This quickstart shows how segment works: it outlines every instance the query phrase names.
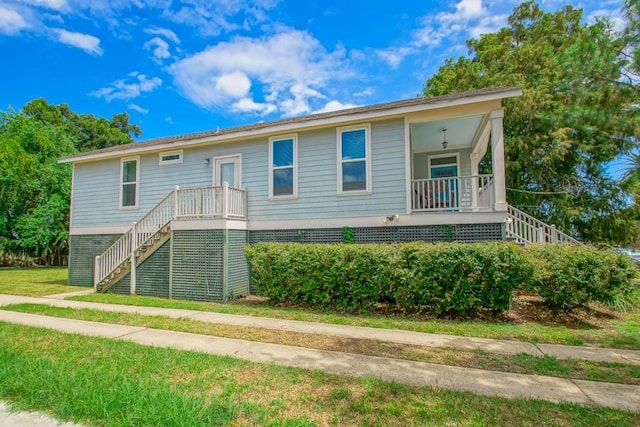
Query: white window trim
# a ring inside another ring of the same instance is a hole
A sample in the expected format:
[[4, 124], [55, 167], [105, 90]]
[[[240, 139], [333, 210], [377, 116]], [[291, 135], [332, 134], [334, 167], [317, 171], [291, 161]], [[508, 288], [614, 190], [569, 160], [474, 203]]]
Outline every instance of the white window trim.
[[[139, 209], [140, 182], [140, 156], [133, 156], [131, 157], [121, 158], [120, 165], [119, 193], [119, 206], [120, 210], [134, 210]], [[123, 188], [124, 184], [123, 179], [123, 166], [124, 162], [134, 160], [137, 162], [136, 167], [136, 179], [135, 183], [136, 187], [135, 198], [135, 205], [131, 206], [122, 206], [123, 198]]]
[[[372, 187], [371, 142], [371, 127], [370, 123], [341, 127], [336, 128], [337, 136], [337, 195], [341, 196], [364, 195], [368, 195], [372, 194]], [[365, 190], [361, 190], [343, 191], [342, 186], [342, 162], [342, 133], [346, 131], [361, 130], [361, 129], [365, 130], [365, 154], [366, 186]]]
[[427, 155], [427, 175], [428, 179], [432, 179], [431, 176], [431, 159], [437, 158], [456, 157], [456, 163], [451, 163], [438, 165], [434, 167], [457, 166], [457, 177], [461, 177], [460, 160], [460, 152], [451, 153], [445, 153], [434, 155]]
[[[269, 138], [269, 153], [268, 157], [269, 167], [268, 166], [269, 174], [268, 184], [269, 188], [269, 200], [290, 200], [298, 198], [298, 133], [278, 136]], [[273, 162], [273, 143], [277, 141], [287, 140], [292, 138], [293, 142], [293, 195], [285, 195], [277, 196], [273, 194], [273, 174], [274, 170], [289, 168], [292, 166], [276, 167], [274, 169]]]
[[[176, 150], [160, 152], [159, 155], [159, 165], [165, 165], [172, 164], [183, 163], [183, 151], [181, 148], [180, 150]], [[174, 155], [176, 154], [180, 155], [178, 159], [170, 160], [163, 160], [164, 155], [165, 156]]]

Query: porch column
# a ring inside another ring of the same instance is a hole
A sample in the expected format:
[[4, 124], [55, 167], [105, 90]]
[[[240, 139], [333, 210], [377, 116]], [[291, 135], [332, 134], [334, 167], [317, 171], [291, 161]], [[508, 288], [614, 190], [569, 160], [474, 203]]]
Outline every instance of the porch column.
[[504, 144], [503, 123], [504, 111], [500, 109], [491, 112], [491, 137], [492, 157], [495, 192], [495, 211], [507, 211], [506, 193], [506, 179], [504, 153]]
[[479, 167], [480, 157], [478, 153], [471, 153], [470, 158], [472, 190], [471, 197], [472, 195], [472, 202], [471, 206], [473, 211], [478, 211], [478, 194], [479, 190], [478, 187], [478, 183]]

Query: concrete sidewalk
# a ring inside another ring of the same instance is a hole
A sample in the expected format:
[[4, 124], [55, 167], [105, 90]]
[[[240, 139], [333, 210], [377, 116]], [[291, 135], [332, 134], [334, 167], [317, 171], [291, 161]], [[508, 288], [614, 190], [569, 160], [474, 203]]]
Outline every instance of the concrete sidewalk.
[[146, 328], [76, 320], [0, 310], [0, 321], [51, 329], [65, 332], [123, 340], [145, 345], [229, 356], [255, 362], [319, 370], [339, 374], [360, 377], [375, 377], [390, 381], [418, 386], [436, 386], [448, 389], [468, 391], [483, 395], [513, 398], [536, 398], [554, 402], [567, 401], [586, 405], [603, 406], [632, 411], [640, 412], [640, 386], [627, 385], [500, 372], [440, 365], [387, 358], [367, 356], [224, 338]]
[[56, 420], [44, 414], [37, 412], [15, 411], [11, 411], [8, 405], [1, 401], [0, 402], [0, 427], [80, 427], [79, 425], [71, 423], [64, 423]]
[[[594, 361], [613, 362], [640, 365], [640, 351], [548, 344], [536, 344], [517, 341], [467, 337], [355, 326], [330, 324], [239, 315], [177, 309], [110, 304], [63, 300], [62, 297], [79, 294], [75, 292], [71, 294], [64, 294], [38, 298], [0, 294], [0, 306], [19, 303], [42, 304], [59, 307], [94, 309], [106, 311], [170, 317], [171, 318], [187, 318], [203, 322], [298, 332], [328, 335], [358, 339], [366, 339], [431, 347], [445, 347], [469, 350], [482, 350], [488, 352], [503, 354], [512, 354], [525, 353], [536, 356], [548, 355], [560, 359], [580, 359]], [[91, 290], [78, 293], [92, 293]]]

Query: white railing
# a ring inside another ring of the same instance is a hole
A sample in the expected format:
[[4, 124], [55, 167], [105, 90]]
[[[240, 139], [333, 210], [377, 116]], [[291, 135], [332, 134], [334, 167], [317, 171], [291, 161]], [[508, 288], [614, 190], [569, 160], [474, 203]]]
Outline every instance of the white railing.
[[209, 216], [227, 218], [244, 218], [246, 214], [245, 209], [245, 191], [224, 185], [220, 187], [213, 187], [182, 189], [178, 190], [178, 208], [176, 217], [181, 218]]
[[461, 210], [488, 210], [493, 209], [495, 198], [494, 182], [491, 174], [474, 176], [439, 178], [430, 179], [412, 180], [412, 211], [419, 212]]
[[523, 243], [572, 243], [579, 244], [580, 242], [563, 232], [558, 230], [554, 225], [549, 225], [535, 218], [520, 210], [509, 205], [507, 209], [507, 237], [515, 238], [516, 242]]
[[495, 188], [493, 176], [489, 176], [491, 177], [488, 179], [481, 178], [482, 182], [484, 182], [484, 185], [481, 185], [478, 192], [478, 206], [485, 207], [493, 207], [495, 200]]
[[246, 214], [246, 191], [228, 186], [225, 181], [224, 186], [180, 189], [178, 186], [138, 221], [101, 255], [95, 257], [94, 268], [94, 287], [114, 272], [128, 260], [134, 262], [135, 254], [140, 248], [146, 245], [164, 228], [174, 219], [183, 219], [209, 217], [214, 218], [244, 218]]

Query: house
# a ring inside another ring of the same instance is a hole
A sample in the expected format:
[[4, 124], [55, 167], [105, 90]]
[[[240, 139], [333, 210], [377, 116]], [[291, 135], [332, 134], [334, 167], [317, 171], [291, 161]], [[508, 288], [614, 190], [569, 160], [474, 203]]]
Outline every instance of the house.
[[[162, 138], [128, 145], [117, 146], [60, 159], [60, 163], [73, 162], [70, 232], [69, 284], [95, 286], [97, 290], [187, 299], [223, 301], [250, 292], [247, 265], [243, 252], [244, 245], [261, 241], [343, 242], [343, 227], [348, 227], [358, 242], [385, 242], [455, 240], [469, 242], [515, 238], [525, 241], [564, 240], [571, 238], [506, 205], [502, 99], [521, 95], [520, 88], [502, 87], [429, 98], [419, 98], [193, 134]], [[486, 157], [490, 159], [491, 173], [480, 174], [480, 163]]]

